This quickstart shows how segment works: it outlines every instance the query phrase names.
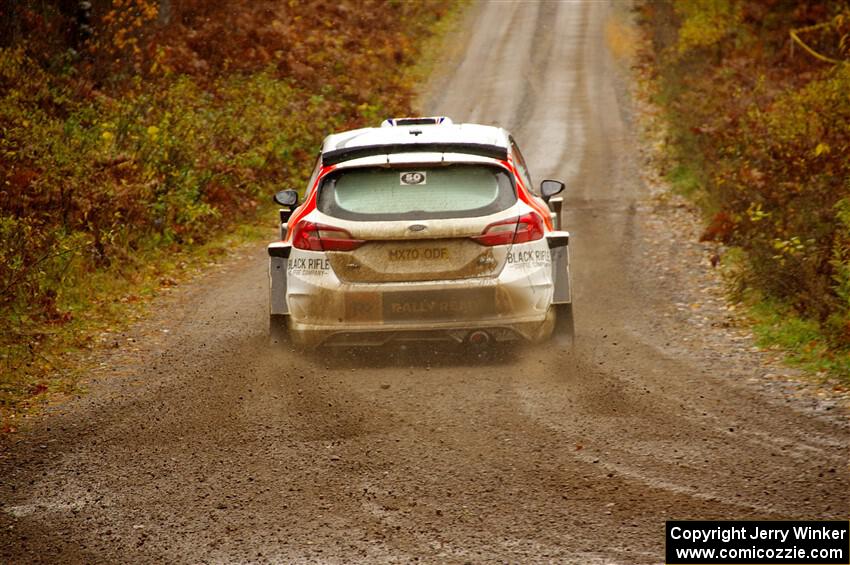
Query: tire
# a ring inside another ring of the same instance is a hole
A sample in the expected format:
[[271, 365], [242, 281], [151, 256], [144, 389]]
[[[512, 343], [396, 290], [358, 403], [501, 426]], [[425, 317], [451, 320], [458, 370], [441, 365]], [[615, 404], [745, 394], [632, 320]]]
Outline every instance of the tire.
[[553, 332], [553, 338], [559, 343], [572, 347], [575, 341], [575, 333], [572, 303], [560, 304], [555, 305], [555, 311], [556, 315], [555, 326]]
[[276, 347], [285, 346], [290, 343], [289, 333], [287, 323], [287, 316], [283, 315], [270, 315], [269, 320], [269, 340], [271, 345]]

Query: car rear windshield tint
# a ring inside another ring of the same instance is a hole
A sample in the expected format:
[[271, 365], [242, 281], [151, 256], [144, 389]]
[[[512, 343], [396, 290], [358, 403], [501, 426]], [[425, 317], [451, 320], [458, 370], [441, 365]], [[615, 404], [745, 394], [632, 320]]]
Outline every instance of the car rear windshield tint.
[[377, 167], [344, 169], [327, 176], [321, 185], [318, 197], [318, 210], [335, 217], [357, 220], [395, 220], [469, 217], [490, 214], [506, 209], [516, 202], [515, 190], [510, 175], [500, 168], [483, 165], [452, 164], [435, 166]]

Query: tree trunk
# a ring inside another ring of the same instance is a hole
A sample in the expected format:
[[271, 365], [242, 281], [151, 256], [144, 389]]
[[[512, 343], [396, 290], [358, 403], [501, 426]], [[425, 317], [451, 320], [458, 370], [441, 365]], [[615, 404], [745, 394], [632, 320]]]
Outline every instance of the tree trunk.
[[172, 4], [171, 0], [160, 0], [159, 5], [158, 20], [161, 25], [167, 25], [170, 21], [172, 9]]

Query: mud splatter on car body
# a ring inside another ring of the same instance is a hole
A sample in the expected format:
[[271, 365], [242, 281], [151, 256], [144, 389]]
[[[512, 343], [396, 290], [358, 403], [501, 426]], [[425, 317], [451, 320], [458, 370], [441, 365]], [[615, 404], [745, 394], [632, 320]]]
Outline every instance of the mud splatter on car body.
[[[294, 210], [283, 212], [282, 241], [269, 244], [271, 327], [276, 338], [286, 331], [296, 343], [308, 345], [350, 343], [358, 333], [365, 343], [421, 338], [423, 330], [436, 339], [463, 341], [476, 332], [496, 341], [544, 339], [551, 335], [557, 315], [571, 320], [568, 249], [569, 234], [552, 228], [561, 223], [547, 203], [564, 185], [553, 181], [539, 191], [532, 187], [520, 150], [505, 129], [477, 124], [456, 124], [445, 118], [390, 119], [379, 128], [367, 128], [327, 136], [303, 203]], [[552, 261], [555, 248], [559, 260]]]

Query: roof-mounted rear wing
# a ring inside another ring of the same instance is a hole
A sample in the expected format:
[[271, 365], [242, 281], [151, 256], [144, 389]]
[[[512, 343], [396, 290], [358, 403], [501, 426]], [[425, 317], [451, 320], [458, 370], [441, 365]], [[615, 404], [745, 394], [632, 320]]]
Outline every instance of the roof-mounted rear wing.
[[342, 148], [322, 153], [322, 162], [325, 166], [337, 164], [346, 161], [359, 158], [380, 155], [420, 152], [433, 153], [454, 153], [469, 154], [503, 160], [507, 160], [507, 148], [488, 144], [435, 142], [437, 143], [414, 143], [388, 144]]

